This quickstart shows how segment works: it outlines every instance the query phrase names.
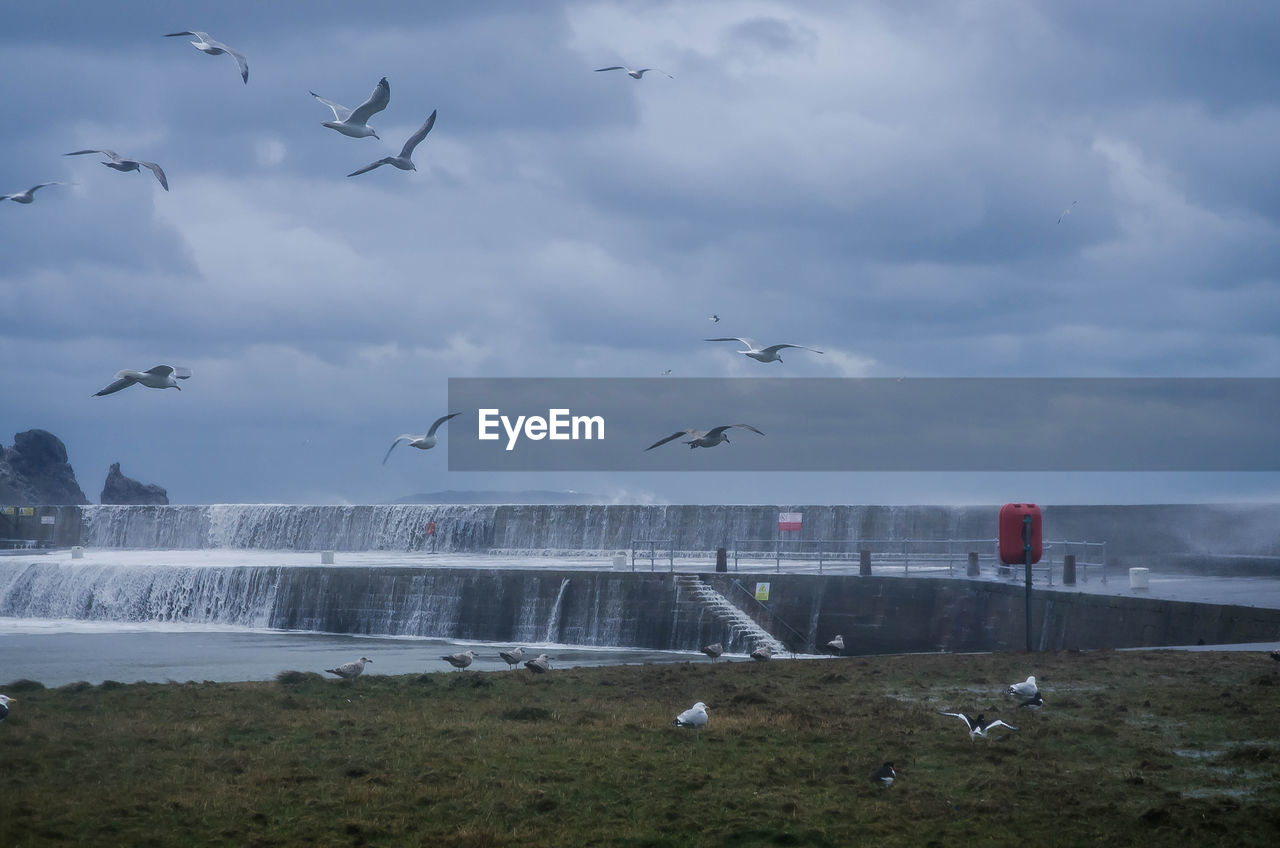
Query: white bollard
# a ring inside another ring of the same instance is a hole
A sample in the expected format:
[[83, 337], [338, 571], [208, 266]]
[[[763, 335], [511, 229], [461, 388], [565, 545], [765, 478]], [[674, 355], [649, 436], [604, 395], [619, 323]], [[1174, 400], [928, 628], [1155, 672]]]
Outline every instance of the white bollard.
[[627, 557], [623, 554], [615, 554], [612, 558], [613, 571], [623, 571], [627, 570]]
[[321, 551], [321, 564], [325, 564], [327, 565], [334, 564], [334, 551], [331, 550]]
[[1129, 577], [1131, 590], [1149, 590], [1149, 569], [1142, 567], [1134, 567], [1129, 569]]
[[84, 547], [76, 545], [71, 548], [71, 559], [82, 559], [84, 556]]

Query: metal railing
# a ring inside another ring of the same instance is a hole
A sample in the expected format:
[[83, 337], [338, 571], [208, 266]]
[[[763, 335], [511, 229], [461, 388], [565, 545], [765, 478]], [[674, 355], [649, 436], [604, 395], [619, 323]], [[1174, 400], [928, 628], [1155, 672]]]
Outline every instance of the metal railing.
[[635, 572], [637, 555], [643, 556], [644, 550], [648, 549], [651, 571], [656, 570], [655, 564], [658, 551], [665, 550], [670, 571], [674, 572], [674, 564], [675, 552], [673, 546], [673, 539], [631, 539], [631, 569]]
[[734, 539], [733, 559], [735, 572], [743, 561], [773, 560], [776, 571], [781, 572], [781, 562], [816, 563], [818, 573], [823, 573], [827, 564], [844, 565], [861, 561], [864, 550], [870, 553], [870, 566], [899, 566], [908, 574], [912, 570], [931, 572], [945, 571], [952, 576], [957, 567], [966, 567], [969, 552], [977, 551], [981, 559], [995, 562], [995, 539], [859, 539], [839, 540], [821, 539]]

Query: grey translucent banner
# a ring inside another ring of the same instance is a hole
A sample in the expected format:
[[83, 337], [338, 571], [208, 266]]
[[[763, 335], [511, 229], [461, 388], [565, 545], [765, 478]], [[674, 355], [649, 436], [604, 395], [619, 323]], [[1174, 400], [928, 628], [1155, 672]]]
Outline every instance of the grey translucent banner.
[[[450, 378], [449, 411], [463, 413], [449, 423], [448, 452], [450, 471], [1280, 471], [1280, 380], [1268, 378], [885, 378], [851, 379], [763, 378], [759, 379], [599, 378], [500, 379]], [[738, 425], [722, 431], [729, 441], [691, 449], [686, 429], [709, 431], [723, 425]], [[681, 436], [651, 448], [654, 444], [677, 433]]]

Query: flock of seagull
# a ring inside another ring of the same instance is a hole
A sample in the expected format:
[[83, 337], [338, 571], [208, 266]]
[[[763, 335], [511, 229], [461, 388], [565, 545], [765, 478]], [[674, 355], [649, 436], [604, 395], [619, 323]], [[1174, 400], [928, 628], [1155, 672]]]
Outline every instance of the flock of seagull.
[[[998, 731], [1016, 732], [1020, 728], [1000, 718], [988, 719], [983, 712], [974, 717], [962, 712], [939, 710], [938, 715], [958, 718], [963, 721], [971, 744], [980, 737], [990, 743]], [[1018, 700], [1017, 709], [1038, 712], [1046, 703], [1033, 675], [1022, 682], [1011, 684], [1005, 694]], [[708, 726], [710, 707], [702, 700], [675, 716], [670, 726], [701, 731]], [[352, 682], [361, 676], [371, 659], [362, 657], [325, 671]], [[893, 761], [886, 761], [870, 774], [872, 784], [887, 788], [893, 784], [897, 776]], [[442, 655], [441, 659], [457, 670], [468, 669], [477, 655], [475, 650]], [[551, 670], [550, 657], [543, 653], [523, 663], [530, 672], [542, 674]], [[512, 669], [519, 665], [526, 653], [521, 646], [498, 652], [498, 656]], [[713, 642], [700, 650], [714, 661], [723, 655], [723, 644]], [[753, 660], [764, 661], [771, 659], [772, 649], [766, 644], [761, 644], [750, 655]], [[838, 635], [826, 644], [835, 654], [843, 654], [845, 647], [843, 637]], [[0, 721], [7, 713], [7, 698], [0, 694]]]
[[[387, 77], [378, 81], [369, 97], [353, 109], [310, 91], [312, 97], [333, 111], [333, 120], [321, 122], [323, 126], [351, 138], [381, 138], [368, 121], [389, 106], [391, 93]], [[191, 377], [191, 369], [162, 363], [144, 371], [127, 369], [117, 372], [112, 383], [95, 393], [94, 397], [109, 395], [135, 384], [158, 389], [173, 388], [182, 390], [177, 381]], [[169, 191], [168, 175], [158, 163], [122, 155], [110, 149], [92, 148], [69, 152], [65, 156], [98, 155], [106, 157], [103, 166], [122, 172], [149, 170], [165, 191]], [[437, 110], [433, 110], [429, 117], [405, 142], [398, 156], [383, 157], [347, 175], [355, 177], [385, 165], [406, 171], [417, 170], [412, 158], [415, 149], [431, 131], [437, 118]], [[191, 30], [165, 34], [165, 37], [193, 37], [192, 46], [209, 56], [227, 55], [234, 58], [244, 85], [250, 80], [248, 60], [244, 53], [210, 36], [207, 32]], [[656, 442], [645, 451], [685, 436], [690, 448], [710, 448], [729, 441], [724, 431], [738, 426], [764, 436], [760, 430], [749, 424], [728, 424], [707, 429], [687, 428]], [[746, 337], [724, 337], [705, 340], [712, 342], [735, 341], [747, 347], [739, 353], [762, 363], [783, 362], [779, 352], [790, 347], [822, 354], [816, 348], [787, 343], [759, 347]], [[416, 448], [427, 450], [437, 445], [436, 430], [458, 412], [438, 418], [425, 435], [403, 434], [394, 441], [383, 459], [384, 466], [393, 449], [403, 441]], [[656, 68], [633, 69], [627, 66], [617, 65], [595, 69], [596, 72], [623, 71], [632, 79], [641, 80], [646, 73], [655, 72], [674, 79], [671, 74]], [[22, 192], [0, 196], [0, 200], [6, 199], [25, 204], [33, 203], [35, 192], [44, 187], [64, 184], [58, 180], [38, 184]], [[719, 324], [720, 315], [711, 315], [709, 320]]]

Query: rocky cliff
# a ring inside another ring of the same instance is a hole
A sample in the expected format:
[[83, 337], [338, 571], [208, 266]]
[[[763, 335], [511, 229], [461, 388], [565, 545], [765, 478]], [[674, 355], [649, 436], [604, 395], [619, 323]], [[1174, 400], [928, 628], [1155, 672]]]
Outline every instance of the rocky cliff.
[[22, 505], [83, 505], [89, 502], [77, 482], [63, 442], [48, 431], [34, 429], [15, 434], [13, 446], [6, 448], [0, 446], [0, 503]]
[[122, 505], [165, 505], [169, 503], [166, 490], [158, 485], [143, 483], [123, 475], [118, 462], [111, 465], [100, 498], [101, 504]]

